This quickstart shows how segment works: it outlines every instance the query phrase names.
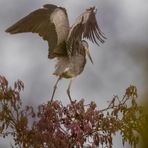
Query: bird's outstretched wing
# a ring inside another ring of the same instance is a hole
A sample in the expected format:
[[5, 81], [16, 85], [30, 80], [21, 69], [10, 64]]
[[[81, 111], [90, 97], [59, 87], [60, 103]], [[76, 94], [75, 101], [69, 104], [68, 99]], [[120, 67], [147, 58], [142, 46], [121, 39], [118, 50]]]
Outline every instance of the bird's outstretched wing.
[[48, 4], [47, 4], [43, 6], [43, 8], [38, 9], [34, 11], [28, 15], [17, 22], [6, 30], [6, 32], [8, 32], [12, 34], [27, 32], [38, 33], [43, 39], [48, 41], [50, 50], [54, 49], [56, 46], [56, 45], [60, 43], [66, 39], [69, 31], [69, 23], [67, 14], [65, 9], [61, 7], [57, 7], [56, 5]]
[[100, 29], [97, 23], [96, 17], [95, 14], [96, 16], [96, 11], [95, 7], [90, 7], [92, 8], [86, 9], [87, 10], [78, 17], [76, 21], [71, 28], [67, 39], [70, 43], [74, 41], [76, 39], [81, 40], [82, 38], [86, 38], [93, 42], [94, 43], [95, 43], [99, 45], [98, 40], [102, 43], [103, 43], [106, 38]]

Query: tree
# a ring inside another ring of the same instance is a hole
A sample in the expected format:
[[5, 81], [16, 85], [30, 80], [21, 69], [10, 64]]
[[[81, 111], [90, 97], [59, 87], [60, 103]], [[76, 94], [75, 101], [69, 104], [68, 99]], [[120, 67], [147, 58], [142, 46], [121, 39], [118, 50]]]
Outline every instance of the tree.
[[143, 107], [139, 105], [136, 100], [137, 96], [137, 90], [135, 86], [130, 86], [126, 89], [125, 94], [122, 98], [117, 97], [119, 96], [114, 96], [107, 107], [103, 109], [98, 109], [97, 104], [93, 101], [86, 105], [84, 100], [76, 100], [72, 103], [64, 106], [61, 101], [50, 101], [45, 104], [39, 105], [37, 111], [31, 106], [27, 106], [23, 107], [20, 95], [21, 91], [25, 88], [23, 82], [19, 80], [14, 83], [14, 87], [10, 87], [7, 80], [4, 76], [0, 76], [0, 134], [5, 138], [10, 134], [12, 135], [15, 142], [15, 147], [24, 148], [32, 147], [33, 148], [59, 148], [86, 147], [93, 148], [101, 146], [106, 147], [112, 148], [113, 146], [112, 140], [115, 133], [120, 132], [122, 138], [123, 146], [125, 142], [127, 142], [134, 147], [138, 144], [141, 133], [144, 132], [144, 128], [146, 124], [146, 117], [143, 110]]

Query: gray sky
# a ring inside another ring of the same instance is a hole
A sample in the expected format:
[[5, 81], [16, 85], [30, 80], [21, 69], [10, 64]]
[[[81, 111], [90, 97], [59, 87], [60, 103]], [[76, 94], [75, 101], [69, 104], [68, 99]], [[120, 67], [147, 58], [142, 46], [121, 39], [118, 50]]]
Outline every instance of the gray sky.
[[[99, 47], [89, 42], [92, 58], [93, 56], [94, 66], [88, 61], [83, 73], [74, 80], [71, 92], [73, 98], [78, 99], [85, 98], [86, 102], [87, 103], [93, 100], [98, 104], [99, 108], [102, 108], [107, 105], [107, 101], [111, 99], [113, 95], [119, 94], [119, 96], [123, 95], [125, 89], [131, 84], [137, 86], [140, 97], [147, 91], [148, 57], [148, 21], [147, 17], [148, 13], [148, 0], [78, 0], [23, 0], [6, 0], [4, 1], [0, 0], [0, 21], [1, 19], [0, 27], [0, 75], [6, 76], [11, 85], [16, 79], [21, 79], [25, 85], [25, 90], [22, 94], [26, 104], [30, 104], [37, 105], [46, 102], [51, 96], [53, 86], [57, 78], [53, 75], [55, 60], [52, 61], [47, 59], [48, 51], [47, 42], [43, 41], [37, 34], [32, 34], [30, 33], [26, 34], [10, 35], [4, 32], [5, 29], [32, 11], [47, 3], [51, 3], [66, 7], [71, 25], [74, 22], [75, 18], [87, 8], [91, 6], [96, 6], [98, 10], [97, 13], [97, 20], [102, 30], [108, 38], [105, 43]], [[66, 93], [67, 86], [69, 81], [67, 80], [62, 80], [59, 84], [55, 97], [55, 99], [61, 99], [65, 103], [69, 102]], [[120, 139], [115, 141], [114, 148], [121, 147]], [[1, 141], [1, 143], [5, 147], [9, 148], [9, 142], [5, 140]]]

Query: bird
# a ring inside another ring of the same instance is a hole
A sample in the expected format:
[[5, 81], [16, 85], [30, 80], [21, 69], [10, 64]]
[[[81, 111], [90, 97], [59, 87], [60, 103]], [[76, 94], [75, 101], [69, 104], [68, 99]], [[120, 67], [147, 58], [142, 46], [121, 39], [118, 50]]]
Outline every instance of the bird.
[[4, 31], [11, 34], [24, 33], [29, 32], [36, 33], [43, 38], [43, 40], [47, 41], [49, 49], [48, 50], [48, 58], [51, 59], [57, 58], [57, 62], [55, 66], [55, 70], [53, 74], [57, 76], [58, 78], [54, 86], [53, 91], [51, 98], [52, 103], [58, 83], [62, 78], [70, 79], [70, 81], [67, 89], [67, 93], [71, 103], [73, 102], [71, 96], [70, 92], [71, 86], [73, 79], [82, 73], [84, 69], [86, 62], [87, 55], [92, 64], [93, 62], [91, 55], [88, 42], [85, 40], [90, 40], [91, 42], [97, 44], [99, 47], [99, 43], [104, 43], [106, 38], [104, 34], [101, 30], [97, 22], [96, 15], [97, 10], [94, 6], [86, 9], [81, 15], [77, 17], [73, 25], [70, 26], [67, 12], [65, 8], [52, 4], [45, 4], [40, 8], [33, 11], [26, 16], [21, 19]]

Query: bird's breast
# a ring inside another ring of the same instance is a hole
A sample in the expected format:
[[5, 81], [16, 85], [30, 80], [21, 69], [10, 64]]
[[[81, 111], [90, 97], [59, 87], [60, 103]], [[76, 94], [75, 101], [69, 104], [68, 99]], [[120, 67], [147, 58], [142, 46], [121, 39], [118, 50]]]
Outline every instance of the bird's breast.
[[79, 55], [75, 56], [71, 56], [70, 58], [68, 57], [62, 57], [58, 58], [58, 61], [56, 65], [56, 69], [54, 73], [54, 75], [60, 76], [64, 78], [70, 78], [75, 77], [81, 73], [84, 69], [86, 62], [85, 56], [83, 55]]

